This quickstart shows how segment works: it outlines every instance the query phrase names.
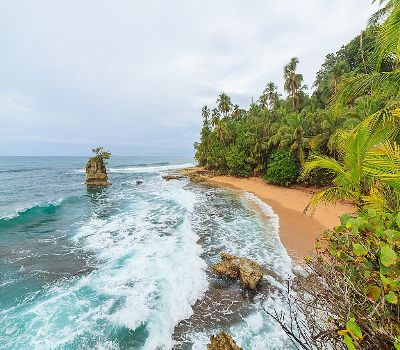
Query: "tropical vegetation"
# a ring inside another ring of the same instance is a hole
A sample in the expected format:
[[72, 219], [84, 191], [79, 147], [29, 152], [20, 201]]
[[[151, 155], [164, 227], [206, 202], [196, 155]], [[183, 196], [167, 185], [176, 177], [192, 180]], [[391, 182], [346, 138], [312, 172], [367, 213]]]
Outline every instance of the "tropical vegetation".
[[317, 242], [317, 254], [308, 260], [310, 287], [303, 290], [318, 300], [310, 298], [312, 307], [319, 306], [318, 312], [308, 312], [308, 323], [316, 327], [298, 337], [286, 326], [298, 347], [308, 349], [332, 347], [336, 349], [400, 349], [400, 251], [400, 0], [379, 0], [380, 10], [372, 16], [365, 30], [334, 53], [328, 55], [317, 74], [311, 92], [307, 87], [298, 66], [300, 60], [294, 56], [283, 69], [284, 95], [280, 94], [276, 83], [269, 82], [259, 98], [245, 110], [234, 104], [226, 93], [220, 93], [215, 108], [204, 107], [202, 111], [203, 125], [199, 143], [195, 143], [196, 159], [201, 165], [217, 173], [241, 176], [259, 175], [268, 182], [287, 186], [294, 182], [317, 185], [328, 185], [314, 195], [307, 209], [312, 212], [320, 202], [348, 201], [358, 209], [354, 216], [343, 216], [337, 228], [324, 234], [321, 242]]

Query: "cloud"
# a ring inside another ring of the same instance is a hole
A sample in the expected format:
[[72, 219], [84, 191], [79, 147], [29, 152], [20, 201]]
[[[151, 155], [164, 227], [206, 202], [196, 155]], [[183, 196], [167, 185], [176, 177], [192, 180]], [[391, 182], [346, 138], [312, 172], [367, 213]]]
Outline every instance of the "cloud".
[[300, 1], [244, 0], [151, 0], [147, 1], [111, 0], [44, 0], [39, 3], [27, 0], [4, 2], [0, 5], [0, 40], [2, 48], [0, 67], [0, 132], [0, 154], [25, 154], [31, 152], [46, 154], [87, 154], [93, 145], [103, 144], [115, 153], [126, 154], [166, 153], [191, 154], [201, 126], [200, 109], [205, 104], [212, 104], [221, 90], [231, 94], [235, 102], [245, 107], [253, 96], [256, 100], [267, 82], [272, 80], [283, 86], [282, 69], [292, 56], [300, 57], [300, 67], [307, 84], [311, 86], [315, 75], [326, 54], [335, 51], [352, 38], [365, 26], [367, 19], [374, 9], [362, 0], [333, 1], [315, 0]]

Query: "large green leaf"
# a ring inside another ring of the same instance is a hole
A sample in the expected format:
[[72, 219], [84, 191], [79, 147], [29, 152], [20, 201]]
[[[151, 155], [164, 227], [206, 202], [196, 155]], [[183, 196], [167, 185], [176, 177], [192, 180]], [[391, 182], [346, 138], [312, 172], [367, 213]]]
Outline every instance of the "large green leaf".
[[392, 249], [391, 249], [389, 245], [386, 244], [382, 246], [381, 250], [380, 259], [382, 264], [387, 267], [391, 266], [395, 264], [397, 260], [397, 256], [396, 252]]

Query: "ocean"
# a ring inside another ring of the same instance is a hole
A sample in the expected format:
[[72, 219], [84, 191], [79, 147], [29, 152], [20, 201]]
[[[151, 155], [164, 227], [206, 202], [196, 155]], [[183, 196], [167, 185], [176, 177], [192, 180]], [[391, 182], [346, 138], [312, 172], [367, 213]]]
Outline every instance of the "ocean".
[[[176, 169], [193, 165], [193, 159], [158, 157], [113, 157], [109, 160], [108, 169], [111, 187], [90, 189], [84, 186], [86, 157], [0, 157], [0, 349], [206, 349], [210, 335], [226, 330], [244, 350], [291, 349], [290, 341], [279, 327], [266, 313], [265, 309], [286, 310], [275, 289], [284, 288], [284, 280], [291, 276], [291, 261], [279, 238], [279, 219], [270, 207], [251, 194], [203, 184], [191, 183], [188, 179], [165, 181], [161, 176]], [[237, 282], [213, 276], [210, 270], [211, 264], [218, 262], [221, 251], [256, 260], [270, 273], [265, 276], [261, 285], [255, 293], [244, 291]]]

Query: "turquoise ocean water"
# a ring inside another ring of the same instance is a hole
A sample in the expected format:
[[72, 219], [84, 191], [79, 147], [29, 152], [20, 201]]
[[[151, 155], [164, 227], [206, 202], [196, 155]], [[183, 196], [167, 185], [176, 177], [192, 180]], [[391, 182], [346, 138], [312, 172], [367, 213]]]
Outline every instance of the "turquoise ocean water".
[[[279, 220], [270, 208], [252, 195], [201, 184], [194, 184], [185, 179], [177, 181], [165, 181], [160, 176], [177, 168], [189, 166], [194, 160], [181, 158], [133, 157], [112, 157], [108, 165], [109, 176], [112, 186], [101, 189], [87, 189], [84, 183], [85, 157], [0, 157], [0, 349], [205, 349], [210, 335], [224, 329], [231, 333], [239, 345], [246, 349], [290, 349], [290, 343], [284, 334], [266, 314], [262, 308], [285, 309], [271, 287], [281, 288], [280, 278], [287, 278], [291, 273], [291, 262], [279, 239]], [[214, 277], [210, 273], [210, 265], [218, 260], [220, 250], [257, 260], [277, 277], [266, 276], [256, 294], [245, 293], [237, 283]]]

